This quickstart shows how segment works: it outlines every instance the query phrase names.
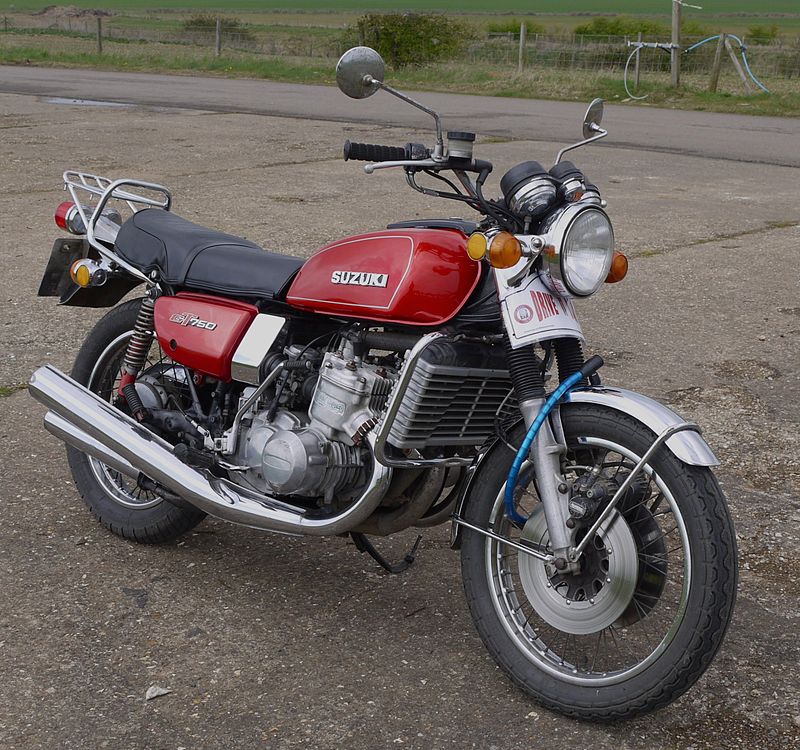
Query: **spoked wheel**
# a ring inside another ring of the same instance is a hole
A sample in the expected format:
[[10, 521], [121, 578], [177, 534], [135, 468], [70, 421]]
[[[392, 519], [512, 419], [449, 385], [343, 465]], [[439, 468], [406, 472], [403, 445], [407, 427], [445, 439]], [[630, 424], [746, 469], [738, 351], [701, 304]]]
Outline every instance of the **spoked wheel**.
[[[705, 670], [719, 647], [733, 610], [737, 572], [734, 532], [723, 495], [710, 470], [681, 463], [668, 449], [662, 449], [623, 497], [615, 512], [586, 547], [578, 573], [562, 573], [532, 556], [465, 528], [461, 561], [467, 598], [477, 629], [493, 657], [522, 688], [550, 708], [578, 718], [606, 720], [625, 718], [664, 706], [691, 686]], [[570, 484], [592, 474], [597, 489], [609, 500], [655, 437], [635, 420], [599, 407], [571, 404], [561, 412], [569, 449], [564, 462], [565, 478]], [[504, 484], [513, 455], [503, 447], [477, 479], [467, 502], [467, 520], [504, 538], [547, 546], [549, 541], [545, 519], [530, 474], [521, 476], [518, 508], [527, 521], [522, 528], [505, 517]]]
[[[175, 506], [133, 480], [68, 445], [68, 459], [77, 489], [97, 519], [115, 534], [141, 542], [152, 543], [173, 539], [192, 528], [205, 517], [201, 511]], [[71, 376], [105, 400], [116, 404], [122, 360], [136, 321], [140, 300], [133, 300], [115, 308], [103, 317], [88, 336], [77, 357]], [[154, 338], [143, 373], [148, 374], [152, 387], [171, 399], [180, 399], [182, 395], [173, 378], [168, 384], [169, 391], [159, 383], [165, 372], [174, 371], [174, 365], [164, 355]]]

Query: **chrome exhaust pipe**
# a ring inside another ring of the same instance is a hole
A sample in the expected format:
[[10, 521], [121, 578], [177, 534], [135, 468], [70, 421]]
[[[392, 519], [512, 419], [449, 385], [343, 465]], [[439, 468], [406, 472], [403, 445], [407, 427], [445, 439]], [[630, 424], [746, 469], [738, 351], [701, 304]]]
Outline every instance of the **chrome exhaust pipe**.
[[[44, 365], [30, 377], [29, 393], [50, 410], [45, 419], [45, 427], [59, 438], [128, 476], [143, 474], [208, 514], [227, 521], [264, 530], [300, 535], [335, 535], [347, 532], [367, 519], [378, 506], [388, 487], [392, 471], [375, 460], [365, 491], [349, 508], [330, 518], [308, 518], [306, 510], [239, 486], [227, 480], [205, 474], [185, 464], [176, 457], [170, 444], [52, 366]], [[370, 432], [366, 439], [372, 449], [374, 437]]]
[[52, 411], [48, 411], [45, 415], [44, 420], [45, 429], [57, 438], [91, 456], [109, 467], [134, 480], [138, 480], [141, 472], [126, 460], [103, 445], [59, 415]]

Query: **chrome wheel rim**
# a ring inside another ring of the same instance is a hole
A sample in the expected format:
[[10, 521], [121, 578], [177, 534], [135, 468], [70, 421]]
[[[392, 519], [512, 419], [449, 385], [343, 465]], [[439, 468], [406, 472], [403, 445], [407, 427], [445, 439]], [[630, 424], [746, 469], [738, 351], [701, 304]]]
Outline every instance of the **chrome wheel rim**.
[[[685, 614], [691, 582], [691, 556], [686, 528], [675, 498], [661, 477], [648, 464], [642, 472], [648, 483], [640, 502], [618, 514], [613, 514], [601, 540], [612, 548], [626, 549], [626, 559], [616, 567], [618, 573], [629, 578], [625, 587], [620, 587], [600, 618], [593, 615], [589, 601], [567, 603], [567, 597], [546, 586], [552, 576], [541, 562], [505, 544], [486, 538], [484, 558], [492, 603], [500, 621], [516, 648], [538, 668], [565, 682], [592, 687], [610, 686], [630, 679], [650, 666], [673, 641]], [[489, 529], [507, 539], [546, 542], [546, 526], [540, 519], [541, 507], [532, 484], [523, 489], [519, 510], [532, 517], [521, 531], [505, 517], [504, 487], [500, 489], [489, 519]], [[580, 445], [569, 450], [570, 471], [574, 477], [591, 468], [575, 458], [577, 454], [591, 453], [609, 471], [625, 471], [635, 464], [640, 457], [616, 443], [593, 437], [580, 437]], [[635, 541], [638, 576], [623, 615], [619, 615], [631, 575], [630, 542]], [[662, 578], [662, 589], [652, 588], [652, 579]], [[613, 530], [618, 523], [627, 528], [627, 533]], [[601, 628], [592, 631], [592, 622]]]

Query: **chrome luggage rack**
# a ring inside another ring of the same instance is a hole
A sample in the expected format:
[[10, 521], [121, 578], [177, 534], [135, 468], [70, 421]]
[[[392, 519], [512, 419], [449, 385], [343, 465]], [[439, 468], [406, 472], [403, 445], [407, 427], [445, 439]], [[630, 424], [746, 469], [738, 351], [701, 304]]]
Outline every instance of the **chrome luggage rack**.
[[[86, 229], [86, 237], [89, 244], [106, 262], [120, 267], [141, 280], [148, 282], [148, 277], [140, 271], [123, 260], [109, 249], [100, 239], [112, 244], [116, 236], [115, 223], [105, 214], [109, 201], [116, 200], [124, 202], [133, 214], [145, 208], [157, 208], [169, 211], [172, 205], [172, 194], [168, 188], [154, 183], [131, 179], [112, 180], [108, 178], [84, 172], [67, 170], [63, 175], [65, 189], [70, 193]], [[144, 195], [122, 188], [138, 188], [145, 191]]]

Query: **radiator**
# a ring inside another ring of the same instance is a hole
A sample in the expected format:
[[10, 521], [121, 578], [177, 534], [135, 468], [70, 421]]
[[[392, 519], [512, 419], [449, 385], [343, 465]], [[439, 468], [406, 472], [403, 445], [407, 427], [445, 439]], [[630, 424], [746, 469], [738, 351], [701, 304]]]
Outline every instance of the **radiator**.
[[495, 424], [498, 417], [502, 420], [518, 411], [508, 371], [501, 369], [450, 366], [420, 360], [414, 370], [407, 391], [388, 435], [387, 442], [400, 449], [421, 448], [436, 446], [478, 446], [495, 432]]

